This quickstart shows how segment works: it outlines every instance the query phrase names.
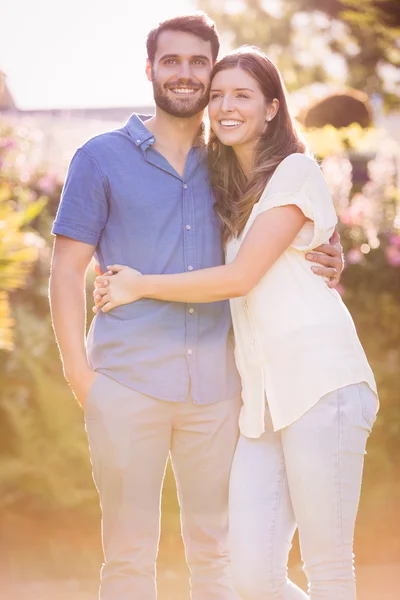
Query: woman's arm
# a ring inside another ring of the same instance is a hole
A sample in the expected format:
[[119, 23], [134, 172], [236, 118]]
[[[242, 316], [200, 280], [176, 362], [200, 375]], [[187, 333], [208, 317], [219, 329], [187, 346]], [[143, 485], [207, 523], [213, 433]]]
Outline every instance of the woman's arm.
[[258, 282], [290, 245], [306, 221], [303, 212], [294, 204], [267, 210], [258, 216], [247, 234], [235, 259], [231, 264], [186, 273], [167, 275], [142, 275], [130, 268], [117, 265], [108, 268], [117, 273], [109, 277], [98, 278], [101, 285], [106, 279], [109, 284], [105, 287], [97, 287], [94, 293], [97, 307], [106, 312], [121, 304], [126, 304], [142, 298], [150, 298], [167, 301], [201, 303], [213, 302], [246, 295]]

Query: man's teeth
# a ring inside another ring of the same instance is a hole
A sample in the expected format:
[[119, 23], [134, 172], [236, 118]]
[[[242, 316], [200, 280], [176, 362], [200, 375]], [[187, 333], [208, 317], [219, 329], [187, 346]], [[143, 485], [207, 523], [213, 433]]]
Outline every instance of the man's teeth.
[[171, 91], [174, 91], [172, 92], [184, 95], [182, 94], [193, 94], [196, 90], [193, 88], [171, 88]]
[[223, 120], [219, 122], [221, 123], [220, 124], [225, 127], [234, 127], [239, 126], [243, 123], [242, 121], [232, 120]]

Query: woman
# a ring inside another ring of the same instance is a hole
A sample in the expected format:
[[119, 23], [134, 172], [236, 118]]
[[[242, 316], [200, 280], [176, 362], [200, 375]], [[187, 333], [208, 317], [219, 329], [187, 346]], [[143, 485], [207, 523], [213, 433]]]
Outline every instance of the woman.
[[[106, 312], [115, 306], [142, 298], [199, 303], [230, 299], [236, 344], [236, 359], [243, 386], [243, 405], [240, 417], [241, 433], [232, 468], [230, 496], [230, 525], [232, 568], [238, 591], [246, 600], [275, 598], [285, 600], [352, 600], [356, 598], [352, 551], [355, 520], [358, 507], [365, 448], [377, 411], [377, 395], [375, 382], [351, 318], [339, 295], [308, 269], [303, 254], [329, 240], [337, 220], [326, 182], [316, 162], [308, 156], [289, 115], [283, 83], [274, 64], [257, 48], [243, 48], [224, 57], [213, 69], [209, 110], [212, 131], [209, 144], [210, 168], [216, 199], [216, 211], [221, 221], [226, 248], [226, 265], [177, 275], [141, 275], [128, 267], [110, 266], [115, 275], [99, 278], [95, 295], [97, 307]], [[299, 530], [302, 557], [309, 584], [309, 596], [287, 579], [287, 559], [296, 526]]]

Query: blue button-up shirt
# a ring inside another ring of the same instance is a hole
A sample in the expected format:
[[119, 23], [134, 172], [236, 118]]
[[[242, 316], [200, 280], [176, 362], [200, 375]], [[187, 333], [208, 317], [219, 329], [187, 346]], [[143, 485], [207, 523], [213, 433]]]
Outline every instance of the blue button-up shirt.
[[[106, 133], [92, 139], [76, 152], [70, 165], [53, 229], [55, 233], [95, 246], [95, 256], [104, 271], [107, 265], [117, 263], [130, 266], [145, 274], [176, 273], [220, 265], [224, 262], [220, 228], [213, 209], [214, 200], [210, 186], [204, 145], [194, 146], [189, 152], [182, 178], [153, 146], [155, 139], [137, 115], [133, 115], [122, 129]], [[238, 394], [240, 385], [234, 361], [229, 305], [227, 301], [204, 304], [173, 303], [149, 299], [142, 299], [134, 303], [118, 307], [107, 313], [98, 313], [93, 320], [87, 339], [88, 360], [93, 368], [140, 392], [163, 400], [184, 401], [191, 395], [196, 403], [205, 404], [234, 397]]]

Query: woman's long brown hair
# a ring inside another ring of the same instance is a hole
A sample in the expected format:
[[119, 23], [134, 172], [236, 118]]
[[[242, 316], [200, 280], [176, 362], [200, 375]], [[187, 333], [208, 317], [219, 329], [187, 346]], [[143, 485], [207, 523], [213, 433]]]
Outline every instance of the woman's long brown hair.
[[211, 80], [221, 71], [238, 67], [242, 69], [252, 76], [258, 84], [267, 102], [271, 103], [274, 98], [279, 99], [279, 109], [273, 120], [269, 122], [264, 133], [260, 137], [256, 150], [253, 167], [250, 177], [246, 178], [232, 148], [222, 144], [211, 129], [208, 145], [208, 154], [211, 183], [216, 199], [215, 210], [222, 221], [223, 239], [225, 243], [231, 238], [240, 235], [244, 228], [254, 206], [259, 200], [267, 183], [282, 160], [292, 153], [305, 153], [306, 149], [297, 132], [288, 108], [285, 87], [277, 68], [262, 51], [254, 47], [242, 47], [223, 58], [215, 65], [211, 75]]

